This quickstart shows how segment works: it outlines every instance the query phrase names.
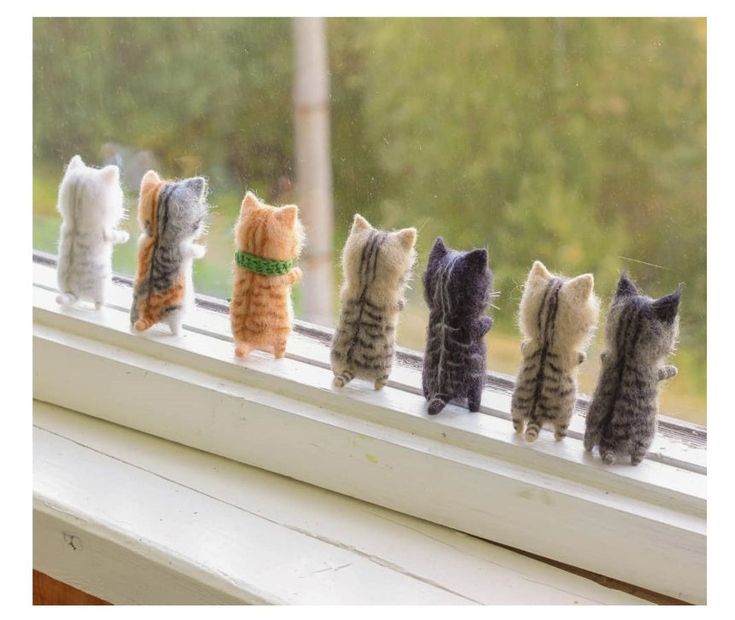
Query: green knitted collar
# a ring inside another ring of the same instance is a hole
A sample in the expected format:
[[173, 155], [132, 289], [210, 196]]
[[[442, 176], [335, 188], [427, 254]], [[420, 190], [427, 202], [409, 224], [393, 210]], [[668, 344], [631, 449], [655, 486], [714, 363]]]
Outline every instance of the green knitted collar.
[[287, 274], [294, 266], [296, 259], [284, 260], [275, 260], [257, 256], [243, 251], [236, 251], [235, 255], [237, 266], [259, 274], [267, 276], [275, 276]]

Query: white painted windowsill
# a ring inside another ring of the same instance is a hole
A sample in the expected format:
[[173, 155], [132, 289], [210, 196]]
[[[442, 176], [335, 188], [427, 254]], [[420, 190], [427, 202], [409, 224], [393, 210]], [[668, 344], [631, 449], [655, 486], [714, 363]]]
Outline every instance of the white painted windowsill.
[[[216, 474], [185, 465], [203, 480], [201, 489], [137, 462], [176, 452], [182, 464], [212, 458], [244, 476], [272, 476], [287, 497], [286, 485], [354, 506], [377, 511], [448, 536], [463, 532], [689, 602], [706, 601], [706, 451], [701, 429], [668, 421], [648, 457], [638, 468], [623, 464], [607, 467], [585, 453], [580, 442], [584, 418], [576, 414], [567, 440], [558, 443], [545, 431], [533, 446], [515, 436], [508, 418], [510, 393], [490, 381], [478, 415], [450, 405], [438, 417], [428, 417], [420, 390], [420, 370], [409, 363], [395, 367], [389, 385], [378, 393], [357, 380], [339, 393], [332, 388], [324, 329], [303, 325], [291, 337], [286, 360], [255, 352], [245, 363], [234, 359], [227, 314], [199, 307], [187, 320], [183, 336], [174, 338], [162, 325], [141, 336], [129, 333], [130, 287], [116, 286], [101, 313], [82, 308], [64, 309], [55, 304], [55, 269], [37, 262], [34, 266], [34, 399], [87, 415], [72, 414], [46, 405], [36, 414], [34, 499], [37, 557], [40, 533], [96, 512], [101, 530], [89, 535], [110, 543], [110, 532], [130, 523], [129, 505], [146, 507], [142, 493], [189, 493], [227, 527], [215, 534], [204, 517], [194, 519], [170, 501], [149, 505], [176, 525], [159, 531], [140, 517], [140, 527], [151, 527], [151, 548], [171, 550], [170, 565], [161, 567], [162, 579], [177, 582], [171, 575], [187, 575], [193, 600], [180, 593], [182, 602], [463, 602], [543, 602], [566, 602], [544, 577], [534, 598], [526, 581], [535, 569], [543, 576], [554, 570], [589, 586], [589, 581], [474, 538], [466, 549], [468, 567], [478, 548], [503, 551], [526, 562], [524, 587], [495, 588], [491, 578], [474, 589], [448, 585], [430, 546], [422, 551], [429, 575], [401, 565], [372, 576], [376, 562], [342, 562], [356, 568], [337, 569], [342, 559], [329, 560], [317, 579], [327, 587], [294, 591], [285, 576], [305, 578], [323, 551], [304, 549], [304, 573], [296, 569], [298, 545], [258, 527], [264, 524], [242, 525], [217, 493], [207, 509], [208, 488], [226, 484]], [[128, 437], [133, 461], [80, 441], [74, 432], [55, 428], [63, 418], [72, 428], [94, 427], [94, 436], [104, 444], [109, 436]], [[634, 598], [595, 584], [595, 592], [565, 587], [578, 602], [637, 602]], [[256, 545], [263, 563], [242, 565], [226, 557], [229, 545]], [[127, 491], [113, 497], [91, 472], [108, 466], [112, 478]], [[336, 540], [324, 541], [307, 527], [305, 537], [324, 543], [327, 556]], [[385, 534], [386, 545], [400, 551], [403, 537]], [[356, 499], [351, 499], [281, 478], [275, 473]], [[164, 537], [185, 530], [190, 533], [188, 547], [180, 537]], [[383, 569], [395, 561], [376, 554]], [[360, 535], [345, 544], [360, 550]], [[328, 501], [319, 520], [331, 514]], [[375, 589], [360, 581], [375, 578]], [[250, 514], [247, 501], [237, 508]], [[304, 523], [287, 527], [293, 534]]]

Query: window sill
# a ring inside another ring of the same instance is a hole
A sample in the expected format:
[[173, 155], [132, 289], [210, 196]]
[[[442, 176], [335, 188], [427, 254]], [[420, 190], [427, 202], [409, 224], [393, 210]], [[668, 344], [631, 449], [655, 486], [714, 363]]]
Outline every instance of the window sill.
[[519, 604], [645, 604], [644, 600], [462, 533], [158, 438], [37, 401], [34, 405], [34, 567], [85, 591], [117, 604]]
[[390, 385], [377, 393], [357, 381], [340, 392], [332, 390], [325, 331], [306, 325], [291, 337], [288, 358], [277, 361], [256, 352], [245, 362], [234, 361], [227, 315], [200, 307], [188, 320], [183, 337], [173, 338], [162, 326], [141, 337], [128, 333], [129, 287], [115, 287], [108, 304], [100, 314], [82, 309], [65, 310], [55, 305], [55, 269], [39, 263], [34, 266], [34, 397], [38, 399], [302, 481], [689, 602], [702, 603], [706, 600], [706, 452], [701, 430], [671, 423], [671, 431], [661, 433], [649, 457], [637, 468], [624, 465], [605, 467], [585, 453], [579, 440], [583, 427], [583, 416], [575, 416], [570, 437], [559, 444], [545, 431], [532, 447], [517, 439], [508, 420], [509, 395], [499, 383], [485, 389], [482, 414], [471, 414], [450, 405], [439, 418], [428, 418], [419, 390], [419, 370], [406, 363], [395, 368]]

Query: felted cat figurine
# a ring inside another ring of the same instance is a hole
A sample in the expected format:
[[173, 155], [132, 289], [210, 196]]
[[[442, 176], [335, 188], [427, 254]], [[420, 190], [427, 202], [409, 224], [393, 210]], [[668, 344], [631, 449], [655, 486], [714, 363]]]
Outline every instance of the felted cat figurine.
[[403, 295], [416, 258], [415, 246], [417, 231], [413, 227], [391, 232], [375, 229], [360, 214], [355, 214], [351, 231], [342, 252], [343, 283], [340, 294], [340, 316], [331, 347], [331, 365], [334, 375], [333, 386], [341, 388], [356, 377], [372, 381], [376, 390], [380, 389], [387, 383], [393, 361], [398, 315], [405, 305]]
[[293, 313], [290, 287], [303, 279], [301, 269], [295, 266], [304, 241], [304, 232], [298, 216], [298, 207], [294, 205], [275, 207], [264, 204], [252, 192], [247, 192], [242, 203], [239, 218], [235, 227], [236, 259], [232, 298], [230, 306], [231, 326], [237, 356], [244, 359], [252, 349], [271, 351], [277, 359], [285, 355], [287, 339], [293, 327]]
[[614, 463], [616, 455], [629, 455], [633, 465], [637, 465], [643, 459], [655, 436], [658, 405], [658, 382], [676, 376], [676, 366], [664, 365], [665, 358], [673, 352], [678, 338], [680, 290], [655, 300], [643, 295], [625, 273], [620, 276], [615, 296], [611, 303], [606, 326], [606, 349], [602, 354], [602, 368], [594, 395], [587, 414], [584, 442], [585, 449], [591, 451], [597, 444], [602, 460], [608, 464]]
[[206, 247], [193, 243], [204, 231], [208, 207], [206, 200], [207, 184], [203, 177], [195, 177], [177, 182], [162, 180], [155, 171], [149, 170], [144, 176], [141, 182], [138, 210], [138, 221], [142, 231], [138, 241], [137, 271], [130, 318], [133, 329], [138, 332], [146, 330], [158, 322], [166, 322], [174, 335], [179, 334], [185, 313], [194, 307], [194, 289], [192, 279], [192, 259], [204, 257]]
[[519, 308], [519, 321], [522, 338], [522, 361], [511, 402], [512, 421], [516, 432], [522, 433], [526, 424], [525, 437], [528, 442], [535, 441], [545, 422], [554, 426], [555, 437], [558, 441], [565, 437], [576, 399], [576, 369], [586, 358], [585, 350], [598, 321], [600, 300], [593, 293], [594, 279], [592, 274], [585, 274], [570, 279], [550, 273], [540, 261], [535, 261], [525, 284]]
[[127, 242], [129, 238], [128, 232], [115, 229], [124, 217], [123, 194], [119, 182], [119, 170], [117, 166], [111, 165], [98, 169], [86, 166], [79, 155], [75, 155], [68, 165], [59, 188], [57, 208], [63, 219], [59, 237], [57, 276], [59, 294], [55, 300], [62, 305], [70, 305], [81, 299], [92, 301], [98, 310], [104, 302], [107, 289], [111, 283], [113, 245]]
[[486, 373], [486, 348], [484, 336], [492, 327], [492, 319], [485, 315], [492, 291], [493, 275], [488, 266], [487, 249], [477, 249], [465, 252], [455, 251], [446, 247], [442, 237], [438, 237], [433, 246], [423, 278], [425, 300], [430, 310], [427, 332], [427, 341], [422, 374], [423, 394], [429, 402], [428, 411], [431, 415], [437, 414], [453, 399], [466, 399], [470, 411], [475, 412], [479, 410]]

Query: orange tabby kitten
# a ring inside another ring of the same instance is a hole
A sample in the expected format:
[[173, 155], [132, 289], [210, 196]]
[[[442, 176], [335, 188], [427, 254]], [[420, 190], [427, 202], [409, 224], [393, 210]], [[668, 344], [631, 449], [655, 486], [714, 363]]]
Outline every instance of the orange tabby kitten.
[[232, 298], [230, 308], [231, 326], [237, 357], [245, 357], [255, 348], [273, 352], [277, 359], [285, 356], [286, 342], [292, 328], [293, 314], [290, 292], [291, 286], [301, 280], [302, 272], [295, 264], [302, 246], [304, 234], [296, 205], [289, 205], [278, 208], [264, 204], [252, 192], [247, 192], [242, 203], [239, 219], [235, 226], [236, 258]]

